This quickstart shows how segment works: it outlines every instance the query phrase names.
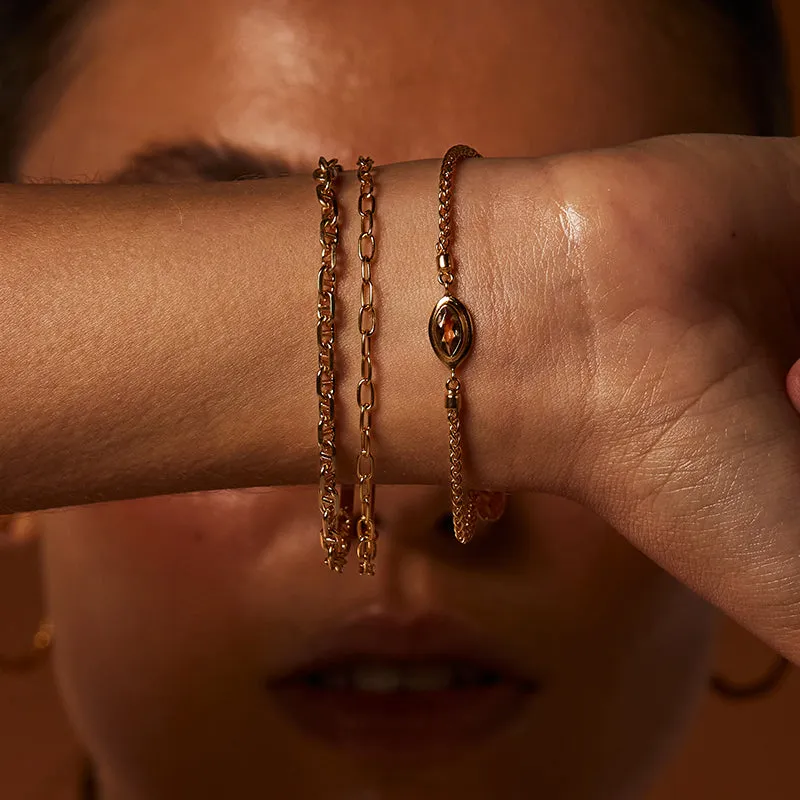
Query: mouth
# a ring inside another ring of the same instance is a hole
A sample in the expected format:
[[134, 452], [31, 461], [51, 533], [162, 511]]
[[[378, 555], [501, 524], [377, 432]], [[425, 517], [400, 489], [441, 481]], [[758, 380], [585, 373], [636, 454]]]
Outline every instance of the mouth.
[[378, 757], [441, 758], [497, 735], [517, 719], [540, 688], [537, 680], [522, 676], [508, 664], [488, 657], [477, 641], [468, 642], [454, 627], [440, 622], [400, 626], [374, 620], [344, 632], [338, 645], [268, 685], [276, 706], [305, 734], [337, 748], [352, 749]]
[[310, 689], [381, 696], [389, 695], [428, 694], [440, 692], [458, 692], [492, 688], [504, 682], [504, 676], [495, 670], [464, 662], [431, 662], [413, 663], [381, 662], [371, 663], [366, 661], [350, 664], [336, 664], [313, 670], [298, 676], [296, 680]]

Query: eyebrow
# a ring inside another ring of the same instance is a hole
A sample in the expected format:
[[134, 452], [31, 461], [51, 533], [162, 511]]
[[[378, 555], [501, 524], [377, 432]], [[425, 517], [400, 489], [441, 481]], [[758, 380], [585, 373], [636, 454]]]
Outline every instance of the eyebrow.
[[154, 183], [220, 182], [263, 179], [290, 175], [294, 171], [283, 160], [272, 157], [259, 156], [245, 149], [227, 144], [214, 145], [199, 140], [174, 143], [153, 143], [131, 155], [125, 166], [110, 177], [107, 182], [117, 184]]

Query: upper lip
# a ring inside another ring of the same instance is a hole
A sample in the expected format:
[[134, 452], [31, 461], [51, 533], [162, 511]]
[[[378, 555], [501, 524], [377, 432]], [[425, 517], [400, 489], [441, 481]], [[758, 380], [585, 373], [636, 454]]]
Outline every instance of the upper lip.
[[328, 669], [362, 663], [381, 663], [416, 664], [449, 662], [470, 665], [495, 672], [506, 679], [531, 685], [537, 682], [509, 655], [502, 652], [498, 644], [448, 617], [436, 615], [426, 615], [407, 620], [384, 614], [372, 614], [357, 617], [328, 631], [293, 662], [289, 669], [277, 677], [276, 684]]

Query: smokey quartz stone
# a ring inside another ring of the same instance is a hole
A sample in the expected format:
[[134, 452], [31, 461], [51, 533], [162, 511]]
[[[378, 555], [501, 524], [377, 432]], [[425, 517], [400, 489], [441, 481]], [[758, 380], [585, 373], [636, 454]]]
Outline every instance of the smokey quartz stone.
[[444, 296], [437, 303], [431, 315], [429, 323], [429, 337], [432, 346], [439, 359], [449, 367], [454, 368], [464, 360], [468, 354], [472, 344], [472, 323], [469, 313], [464, 305], [458, 300], [451, 296]]

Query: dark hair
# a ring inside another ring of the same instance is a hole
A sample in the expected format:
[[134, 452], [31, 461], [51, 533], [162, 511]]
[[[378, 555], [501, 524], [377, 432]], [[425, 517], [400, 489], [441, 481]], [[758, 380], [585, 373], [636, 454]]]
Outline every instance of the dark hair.
[[57, 63], [66, 51], [72, 30], [79, 24], [80, 18], [91, 0], [2, 0], [0, 11], [0, 181], [13, 180], [16, 174], [16, 165], [25, 143], [39, 119], [31, 100], [35, 89], [52, 64]]
[[[28, 139], [46, 111], [46, 103], [33, 103], [34, 92], [51, 64], [63, 62], [72, 32], [92, 0], [0, 0], [0, 161], [0, 182], [15, 179], [18, 159]], [[702, 7], [711, 12], [723, 36], [730, 35], [741, 76], [739, 91], [744, 92], [746, 105], [752, 110], [759, 135], [790, 135], [792, 131], [791, 97], [787, 81], [785, 52], [780, 27], [772, 0], [682, 0], [688, 11]], [[56, 94], [59, 87], [50, 87]]]
[[794, 133], [792, 94], [789, 84], [785, 43], [775, 0], [701, 0], [717, 13], [719, 19], [733, 24], [741, 78], [742, 88], [758, 126], [757, 133], [764, 136], [788, 136]]

